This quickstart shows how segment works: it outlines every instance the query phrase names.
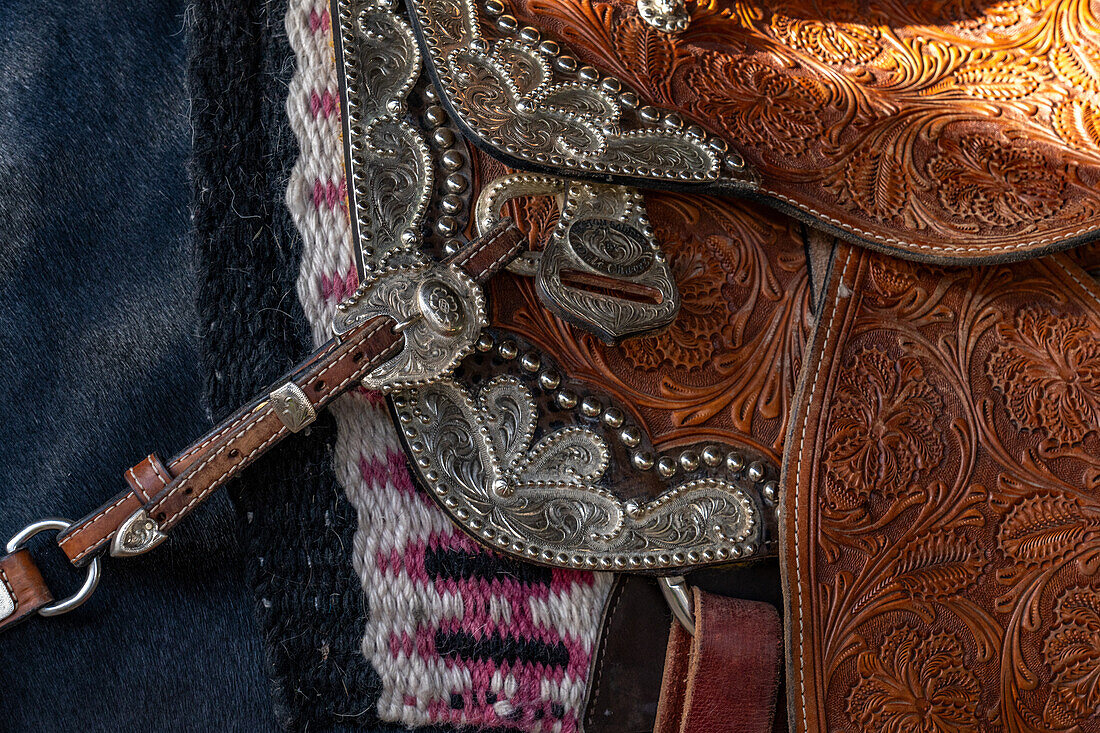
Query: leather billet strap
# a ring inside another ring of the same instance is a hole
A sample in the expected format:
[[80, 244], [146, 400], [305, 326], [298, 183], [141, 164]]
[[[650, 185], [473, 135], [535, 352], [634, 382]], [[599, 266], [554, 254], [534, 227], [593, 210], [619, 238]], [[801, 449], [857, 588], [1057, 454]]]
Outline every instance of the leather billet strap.
[[[404, 337], [393, 329], [397, 322], [387, 316], [375, 316], [322, 346], [255, 400], [235, 413], [165, 464], [154, 453], [123, 473], [128, 487], [92, 513], [57, 535], [58, 544], [75, 566], [89, 563], [121, 530], [138, 518], [147, 524], [140, 533], [149, 541], [135, 552], [124, 551], [115, 554], [135, 554], [154, 545], [207, 496], [288, 435], [308, 425], [336, 397], [357, 385], [366, 374], [401, 351]], [[0, 558], [4, 594], [0, 594], [0, 629], [53, 600], [28, 552], [20, 550]], [[460, 267], [478, 283], [484, 283], [518, 253], [525, 238], [507, 221], [453, 255], [447, 262]], [[16, 607], [5, 615], [8, 604]]]
[[693, 594], [695, 633], [690, 635], [678, 621], [673, 621], [668, 644], [655, 733], [772, 733], [781, 674], [782, 633], [779, 615], [774, 606], [765, 603], [712, 595], [694, 587]]

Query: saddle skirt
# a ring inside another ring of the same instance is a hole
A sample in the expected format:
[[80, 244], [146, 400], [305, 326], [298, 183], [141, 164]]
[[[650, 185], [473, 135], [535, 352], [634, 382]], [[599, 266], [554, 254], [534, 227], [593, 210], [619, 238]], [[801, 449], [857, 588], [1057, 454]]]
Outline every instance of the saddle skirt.
[[[473, 541], [521, 561], [558, 568], [688, 577], [689, 584], [753, 568], [782, 586], [786, 719], [792, 730], [1100, 731], [1100, 289], [1090, 273], [1100, 269], [1100, 129], [1100, 5], [1090, 0], [759, 2], [728, 0], [409, 0], [407, 9], [383, 0], [334, 0], [350, 210], [360, 282], [373, 282], [398, 265], [446, 256], [508, 216], [528, 238], [529, 250], [487, 285], [489, 325], [449, 377], [392, 391], [389, 401], [415, 481]], [[626, 715], [587, 719], [592, 731], [626, 729], [639, 720]], [[603, 642], [596, 668], [610, 669], [618, 645]], [[604, 629], [623, 629], [618, 601], [609, 604]], [[615, 707], [596, 691], [591, 704]]]

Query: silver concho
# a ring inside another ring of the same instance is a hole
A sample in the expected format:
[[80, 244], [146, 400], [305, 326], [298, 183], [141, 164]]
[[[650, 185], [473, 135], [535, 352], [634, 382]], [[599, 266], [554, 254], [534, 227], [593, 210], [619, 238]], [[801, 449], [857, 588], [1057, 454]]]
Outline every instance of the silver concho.
[[[481, 192], [475, 212], [478, 229], [484, 233], [499, 221], [501, 208], [507, 201], [518, 196], [551, 195], [559, 200], [560, 219], [542, 253], [531, 253], [513, 269], [517, 274], [534, 275], [542, 302], [559, 316], [593, 332], [608, 342], [666, 327], [677, 315], [681, 300], [670, 268], [661, 251], [648, 219], [643, 198], [638, 191], [629, 187], [567, 181], [556, 177], [527, 174], [513, 174], [496, 179]], [[615, 295], [615, 291], [629, 288], [634, 297]], [[579, 287], [587, 277], [593, 287]]]
[[358, 289], [351, 301], [340, 304], [334, 323], [334, 333], [338, 337], [367, 320], [378, 315], [387, 315], [398, 321], [395, 329], [402, 333], [405, 342], [400, 353], [377, 367], [361, 380], [364, 386], [386, 392], [428, 383], [450, 373], [472, 349], [476, 338], [487, 324], [484, 299], [480, 286], [456, 266], [437, 264], [395, 269], [381, 273]]

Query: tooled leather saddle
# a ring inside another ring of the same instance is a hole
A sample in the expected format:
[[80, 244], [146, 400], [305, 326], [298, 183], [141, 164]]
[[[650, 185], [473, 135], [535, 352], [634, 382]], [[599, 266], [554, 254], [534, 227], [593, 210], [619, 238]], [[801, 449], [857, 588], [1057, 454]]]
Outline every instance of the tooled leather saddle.
[[[385, 391], [417, 484], [476, 542], [524, 562], [621, 574], [605, 611], [585, 722], [586, 730], [731, 731], [1055, 731], [1100, 730], [1100, 290], [1100, 144], [1100, 5], [1090, 0], [779, 2], [639, 0], [334, 0], [349, 204], [360, 288], [338, 309], [332, 341], [269, 391], [167, 464], [154, 455], [126, 472], [127, 488], [88, 518], [60, 529], [59, 546], [95, 580], [101, 550], [123, 556], [148, 552], [199, 501], [353, 385]], [[0, 627], [73, 606], [53, 601], [18, 535], [0, 562]], [[657, 577], [676, 618], [670, 625], [651, 578]]]

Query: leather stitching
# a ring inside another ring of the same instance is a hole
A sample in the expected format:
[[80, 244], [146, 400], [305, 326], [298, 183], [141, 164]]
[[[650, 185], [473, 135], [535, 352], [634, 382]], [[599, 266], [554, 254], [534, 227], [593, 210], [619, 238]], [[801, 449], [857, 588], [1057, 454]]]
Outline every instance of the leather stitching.
[[973, 245], [969, 246], [955, 245], [920, 245], [897, 238], [878, 235], [829, 216], [813, 208], [800, 203], [796, 200], [770, 189], [763, 188], [761, 191], [833, 225], [868, 239], [901, 246], [927, 250], [950, 252], [986, 252], [992, 254], [1009, 252], [1027, 248], [1057, 243], [1096, 231], [1100, 228], [1095, 226], [1087, 226], [1061, 236], [1044, 238], [1012, 245], [1002, 245], [993, 247]]
[[[805, 687], [804, 642], [805, 632], [801, 588], [802, 571], [801, 566], [801, 553], [797, 542], [800, 535], [799, 520], [800, 515], [797, 504], [797, 486], [801, 484], [803, 468], [803, 455], [807, 430], [810, 421], [807, 415], [804, 419], [799, 442], [795, 490], [792, 494], [794, 498], [794, 521], [795, 571], [794, 588], [798, 606], [799, 682], [800, 691], [801, 723], [805, 727], [807, 714], [806, 691]], [[827, 355], [835, 321], [840, 309], [834, 301], [821, 354]], [[815, 394], [818, 381], [827, 360], [819, 359], [813, 382], [806, 399], [812, 400]], [[853, 250], [850, 246], [840, 276], [840, 285], [844, 284]]]
[[[248, 463], [249, 459], [260, 452], [288, 431], [284, 424], [275, 433], [227, 470], [194, 496], [189, 502], [164, 521], [163, 526], [168, 527], [178, 518]], [[254, 422], [250, 422], [216, 451], [197, 466], [190, 470], [187, 476], [182, 480], [150, 509], [150, 514], [185, 488], [194, 477], [243, 435], [249, 431], [253, 425], [274, 414], [274, 408], [266, 403], [262, 403], [267, 406]], [[327, 391], [313, 406], [322, 407], [331, 395], [338, 393], [351, 381], [359, 378], [381, 361], [389, 358], [391, 352], [402, 344], [399, 341], [367, 361], [343, 380], [334, 389]], [[328, 372], [342, 362], [342, 357], [328, 364], [304, 385], [307, 389], [315, 384]], [[374, 336], [387, 325], [384, 321], [355, 341], [356, 348]], [[349, 346], [343, 357], [354, 349]]]
[[[65, 546], [90, 529], [102, 518], [119, 507], [128, 500], [132, 492], [128, 492], [113, 504], [105, 508], [86, 523], [82, 525], [74, 532], [63, 539], [59, 544], [64, 550]], [[77, 562], [89, 553], [94, 551], [100, 547], [110, 539], [112, 532], [85, 549], [72, 558], [72, 562]]]

